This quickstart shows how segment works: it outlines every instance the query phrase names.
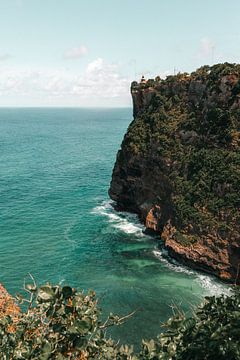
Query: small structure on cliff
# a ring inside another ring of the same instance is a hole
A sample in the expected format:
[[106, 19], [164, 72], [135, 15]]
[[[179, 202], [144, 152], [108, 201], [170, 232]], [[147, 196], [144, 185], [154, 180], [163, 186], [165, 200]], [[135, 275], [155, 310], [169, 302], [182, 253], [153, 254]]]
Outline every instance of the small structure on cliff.
[[142, 84], [146, 84], [147, 82], [147, 81], [144, 76], [145, 75], [142, 75], [140, 83]]

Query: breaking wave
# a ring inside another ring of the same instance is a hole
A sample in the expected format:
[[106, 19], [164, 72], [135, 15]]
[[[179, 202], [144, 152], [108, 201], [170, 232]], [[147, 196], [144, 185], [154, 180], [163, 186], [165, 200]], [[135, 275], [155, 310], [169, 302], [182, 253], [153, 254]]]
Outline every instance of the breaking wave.
[[98, 206], [93, 209], [92, 213], [97, 214], [99, 214], [107, 217], [111, 226], [127, 234], [131, 234], [141, 238], [145, 236], [147, 236], [143, 233], [144, 227], [138, 220], [138, 219], [137, 215], [122, 211], [118, 212], [113, 208], [113, 202], [109, 201], [105, 201], [100, 205]]
[[[154, 248], [152, 252], [155, 258], [156, 258], [165, 266], [169, 269], [174, 272], [183, 273], [193, 278], [193, 281], [196, 281], [203, 289], [206, 295], [214, 295], [218, 296], [222, 294], [228, 295], [231, 293], [231, 289], [227, 286], [221, 283], [216, 279], [209, 275], [203, 274], [197, 271], [192, 270], [185, 266], [180, 264], [175, 260], [169, 257], [167, 250], [163, 249]], [[95, 207], [92, 211], [92, 213], [107, 217], [109, 222], [110, 226], [127, 234], [133, 235], [140, 240], [144, 240], [144, 237], [150, 237], [143, 232], [145, 228], [139, 221], [137, 215], [126, 212], [116, 211], [113, 206], [114, 202], [110, 200], [108, 201], [103, 201], [100, 205]]]
[[222, 294], [226, 295], [230, 295], [231, 291], [231, 290], [228, 286], [221, 283], [216, 279], [212, 276], [200, 273], [198, 271], [192, 270], [183, 265], [181, 265], [175, 260], [169, 257], [168, 254], [167, 250], [163, 249], [162, 250], [156, 249], [153, 252], [154, 256], [158, 258], [161, 262], [171, 270], [177, 272], [184, 273], [193, 277], [194, 277], [194, 281], [195, 281], [206, 291], [206, 295], [214, 296], [219, 296]]
[[167, 250], [163, 249], [162, 250], [156, 249], [153, 251], [154, 256], [157, 258], [166, 266], [171, 270], [176, 271], [174, 272], [184, 273], [188, 275], [194, 275], [194, 271], [189, 269], [188, 268], [177, 263], [177, 261], [173, 259], [170, 260]]

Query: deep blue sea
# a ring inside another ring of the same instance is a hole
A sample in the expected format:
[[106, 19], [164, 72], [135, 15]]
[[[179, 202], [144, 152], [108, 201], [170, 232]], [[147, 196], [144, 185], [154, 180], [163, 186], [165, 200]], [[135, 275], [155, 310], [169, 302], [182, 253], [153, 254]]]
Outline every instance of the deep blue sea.
[[0, 113], [0, 280], [12, 294], [19, 290], [30, 272], [39, 284], [48, 281], [55, 283], [66, 283], [79, 288], [96, 290], [104, 314], [111, 311], [123, 315], [137, 309], [137, 314], [124, 325], [113, 331], [111, 335], [123, 342], [138, 343], [140, 338], [151, 338], [161, 331], [160, 324], [172, 314], [172, 305], [178, 305], [186, 311], [199, 302], [204, 295], [218, 294], [227, 290], [225, 286], [208, 276], [183, 267], [169, 260], [166, 254], [159, 250], [157, 240], [143, 234], [143, 227], [133, 214], [119, 213], [113, 210], [107, 192], [116, 155], [128, 126], [132, 119], [132, 109], [59, 109], [45, 108], [7, 109], [1, 108]]

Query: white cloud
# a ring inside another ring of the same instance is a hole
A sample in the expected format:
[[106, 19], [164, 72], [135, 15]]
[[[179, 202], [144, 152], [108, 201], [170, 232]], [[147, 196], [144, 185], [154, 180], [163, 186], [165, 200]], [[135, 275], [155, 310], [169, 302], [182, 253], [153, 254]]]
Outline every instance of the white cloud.
[[129, 91], [130, 80], [120, 75], [118, 66], [115, 64], [109, 64], [105, 62], [102, 58], [98, 58], [90, 63], [89, 63], [83, 76], [79, 77], [75, 83], [72, 89], [73, 94], [86, 97], [87, 96], [97, 96], [100, 98], [115, 97], [119, 97], [125, 94]]
[[0, 103], [3, 104], [3, 98], [12, 103], [17, 99], [19, 104], [20, 99], [25, 106], [30, 105], [34, 101], [34, 105], [41, 105], [43, 104], [57, 106], [59, 105], [64, 106], [119, 106], [126, 106], [130, 105], [129, 95], [130, 79], [120, 74], [120, 65], [107, 63], [102, 58], [98, 58], [88, 64], [85, 70], [81, 74], [72, 73], [65, 69], [46, 70], [38, 69], [34, 69], [30, 70], [5, 68], [0, 71]]
[[11, 55], [7, 53], [3, 54], [0, 54], [0, 61], [5, 61], [11, 58]]
[[78, 59], [84, 56], [88, 53], [88, 50], [86, 46], [82, 45], [82, 46], [71, 48], [73, 49], [68, 49], [64, 54], [64, 58], [67, 59]]

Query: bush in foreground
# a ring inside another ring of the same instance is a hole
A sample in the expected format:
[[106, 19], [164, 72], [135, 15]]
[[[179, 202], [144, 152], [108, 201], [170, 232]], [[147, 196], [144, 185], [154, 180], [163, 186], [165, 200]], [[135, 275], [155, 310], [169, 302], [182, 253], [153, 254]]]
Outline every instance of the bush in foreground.
[[38, 287], [34, 284], [25, 287], [29, 294], [29, 299], [24, 299], [20, 296], [17, 297], [19, 303], [28, 303], [27, 307], [16, 315], [8, 314], [0, 318], [0, 346], [1, 360], [20, 359], [37, 359], [41, 360], [54, 359], [58, 360], [67, 359], [77, 359], [81, 360], [94, 359], [103, 359], [148, 360], [162, 359], [166, 360], [223, 359], [231, 360], [240, 359], [240, 295], [238, 290], [234, 291], [232, 296], [226, 297], [206, 297], [203, 304], [198, 307], [192, 317], [187, 317], [179, 311], [164, 324], [165, 330], [156, 340], [143, 341], [140, 353], [134, 354], [132, 346], [121, 346], [106, 335], [106, 331], [109, 327], [122, 324], [132, 314], [122, 317], [110, 314], [105, 321], [101, 320], [101, 313], [94, 291], [85, 294], [68, 286], [53, 286], [49, 284]]

